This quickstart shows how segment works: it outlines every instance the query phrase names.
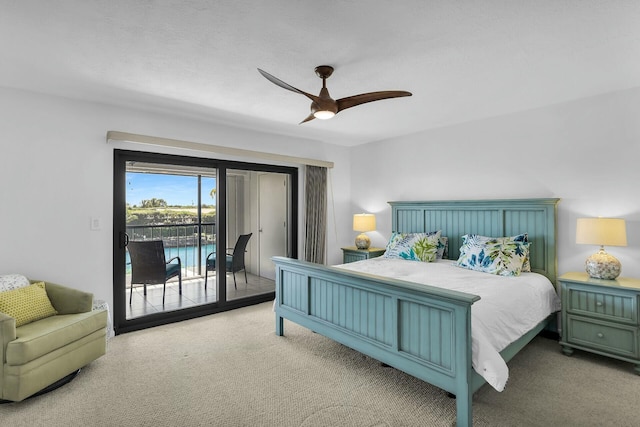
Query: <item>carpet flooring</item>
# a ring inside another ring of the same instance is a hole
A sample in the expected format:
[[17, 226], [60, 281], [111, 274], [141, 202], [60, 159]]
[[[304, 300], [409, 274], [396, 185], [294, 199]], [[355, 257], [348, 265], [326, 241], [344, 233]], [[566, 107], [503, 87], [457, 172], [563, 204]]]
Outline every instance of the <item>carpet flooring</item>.
[[[29, 426], [340, 426], [455, 426], [455, 400], [448, 397], [443, 391], [292, 323], [285, 320], [285, 337], [275, 336], [275, 317], [270, 302], [246, 308], [117, 336], [108, 341], [108, 354], [83, 369], [74, 381], [50, 393], [20, 402], [0, 405], [0, 425], [16, 427]], [[474, 426], [640, 426], [640, 377], [634, 374], [633, 365], [578, 351], [571, 357], [563, 356], [556, 341], [538, 337], [509, 363], [510, 378], [505, 391], [499, 393], [486, 384], [473, 396]]]

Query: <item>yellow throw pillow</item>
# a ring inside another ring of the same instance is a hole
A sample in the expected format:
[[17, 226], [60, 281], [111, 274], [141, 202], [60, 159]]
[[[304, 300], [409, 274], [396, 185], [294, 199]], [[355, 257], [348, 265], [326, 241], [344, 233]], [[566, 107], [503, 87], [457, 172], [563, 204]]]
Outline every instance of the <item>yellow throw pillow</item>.
[[18, 327], [57, 314], [57, 312], [51, 304], [46, 292], [44, 282], [38, 282], [25, 287], [3, 292], [0, 292], [0, 311], [16, 319], [16, 327]]

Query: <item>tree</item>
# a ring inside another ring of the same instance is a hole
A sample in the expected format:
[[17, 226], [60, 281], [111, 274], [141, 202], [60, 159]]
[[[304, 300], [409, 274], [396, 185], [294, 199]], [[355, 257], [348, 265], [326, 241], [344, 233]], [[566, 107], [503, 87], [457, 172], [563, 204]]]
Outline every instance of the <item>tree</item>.
[[147, 200], [142, 200], [141, 203], [141, 207], [144, 208], [155, 208], [160, 207], [162, 208], [167, 207], [167, 202], [163, 199], [151, 198], [153, 199]]

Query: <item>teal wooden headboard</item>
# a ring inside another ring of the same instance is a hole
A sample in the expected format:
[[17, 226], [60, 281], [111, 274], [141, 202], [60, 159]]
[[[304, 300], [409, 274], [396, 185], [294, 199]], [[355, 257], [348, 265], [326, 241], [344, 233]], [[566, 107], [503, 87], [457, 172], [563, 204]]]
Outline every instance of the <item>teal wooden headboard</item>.
[[533, 271], [545, 275], [555, 286], [557, 273], [556, 231], [558, 198], [539, 199], [487, 200], [445, 201], [397, 201], [389, 202], [392, 208], [392, 232], [424, 232], [442, 230], [442, 236], [448, 237], [449, 259], [456, 260], [459, 255], [459, 249], [462, 244], [461, 235], [474, 233], [492, 237], [511, 236], [527, 232], [530, 243], [530, 260]]

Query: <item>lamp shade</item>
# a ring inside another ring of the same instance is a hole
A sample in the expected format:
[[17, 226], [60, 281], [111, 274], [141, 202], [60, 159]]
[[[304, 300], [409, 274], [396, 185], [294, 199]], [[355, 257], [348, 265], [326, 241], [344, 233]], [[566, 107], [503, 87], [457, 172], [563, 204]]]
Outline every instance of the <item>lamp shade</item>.
[[366, 214], [355, 214], [353, 217], [353, 230], [356, 231], [363, 232], [374, 231], [376, 228], [376, 220], [374, 214]]
[[624, 219], [612, 218], [578, 218], [576, 232], [576, 244], [585, 244], [605, 246], [627, 246], [626, 224]]

